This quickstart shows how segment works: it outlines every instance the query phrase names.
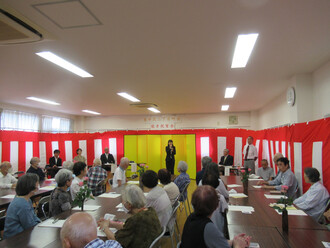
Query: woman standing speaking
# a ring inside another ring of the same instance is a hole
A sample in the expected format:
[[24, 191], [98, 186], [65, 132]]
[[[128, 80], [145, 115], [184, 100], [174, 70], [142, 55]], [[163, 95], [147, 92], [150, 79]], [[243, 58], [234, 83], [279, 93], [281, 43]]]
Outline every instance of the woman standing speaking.
[[172, 176], [174, 173], [175, 157], [174, 157], [176, 153], [176, 149], [174, 145], [172, 140], [169, 140], [168, 142], [168, 146], [166, 146], [166, 154], [167, 152], [166, 161], [166, 166], [167, 170], [171, 172]]

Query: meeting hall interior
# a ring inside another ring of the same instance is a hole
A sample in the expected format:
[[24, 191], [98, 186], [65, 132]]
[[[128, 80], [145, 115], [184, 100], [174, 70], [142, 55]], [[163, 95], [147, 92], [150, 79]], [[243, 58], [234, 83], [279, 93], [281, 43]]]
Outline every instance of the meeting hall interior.
[[140, 0], [0, 0], [0, 247], [129, 248], [200, 248], [205, 247], [234, 248], [313, 248], [330, 247], [330, 8], [330, 0]]

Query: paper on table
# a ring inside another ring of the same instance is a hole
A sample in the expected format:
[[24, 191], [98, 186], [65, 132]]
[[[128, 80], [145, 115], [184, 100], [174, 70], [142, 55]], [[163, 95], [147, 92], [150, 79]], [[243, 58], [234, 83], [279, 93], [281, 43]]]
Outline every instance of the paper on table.
[[12, 199], [16, 196], [12, 194], [10, 194], [8, 195], [3, 196], [0, 198], [11, 199]]
[[283, 198], [287, 199], [287, 196], [281, 195], [274, 195], [264, 194], [264, 196], [268, 199], [279, 199]]
[[144, 195], [147, 196], [149, 194], [145, 192]]
[[249, 197], [243, 193], [237, 193], [235, 194], [229, 194], [229, 197], [236, 198], [242, 198]]
[[236, 194], [238, 192], [236, 190], [232, 189], [227, 193], [232, 194]]
[[54, 223], [53, 224], [54, 218], [51, 218], [47, 220], [42, 222], [37, 226], [40, 227], [47, 227], [62, 228], [63, 225], [65, 221], [65, 219], [63, 220], [58, 220]]
[[127, 181], [127, 184], [139, 184], [139, 181]]
[[325, 248], [330, 248], [330, 242], [322, 241], [322, 245], [323, 244]]
[[49, 178], [51, 179], [46, 179], [46, 181], [55, 181], [55, 178]]
[[264, 179], [252, 178], [247, 179], [250, 181], [260, 181]]
[[97, 197], [110, 198], [116, 198], [120, 196], [121, 196], [121, 194], [113, 193], [105, 193], [100, 195]]
[[263, 186], [258, 185], [260, 186], [253, 185], [254, 188], [261, 188]]
[[230, 184], [226, 186], [233, 188], [234, 187], [242, 187], [242, 185], [234, 184]]
[[[102, 206], [94, 205], [84, 205], [84, 211], [94, 211], [101, 207]], [[81, 210], [81, 208], [77, 206], [78, 207], [75, 207], [71, 210]]]
[[123, 204], [121, 203], [117, 205], [116, 208], [123, 208]]
[[40, 190], [51, 190], [55, 189], [56, 186], [54, 185], [48, 185], [50, 186], [46, 186], [39, 189]]
[[229, 211], [239, 211], [244, 212], [242, 211], [247, 212], [254, 212], [254, 208], [250, 206], [241, 206], [233, 205], [229, 205], [228, 208]]
[[[106, 237], [106, 234], [98, 228], [97, 229], [97, 236], [100, 237]], [[110, 230], [114, 233], [118, 232], [116, 231], [118, 230], [114, 228], [110, 228]]]
[[[289, 208], [288, 213], [288, 215], [303, 216], [307, 216], [307, 214], [301, 210], [290, 210]], [[283, 213], [281, 213], [276, 209], [275, 209], [277, 213], [281, 215]]]

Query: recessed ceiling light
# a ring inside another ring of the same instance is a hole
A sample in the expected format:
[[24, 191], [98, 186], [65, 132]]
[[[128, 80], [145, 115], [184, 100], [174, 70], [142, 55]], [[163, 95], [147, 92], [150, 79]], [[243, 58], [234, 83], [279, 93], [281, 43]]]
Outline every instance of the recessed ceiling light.
[[238, 36], [235, 49], [233, 58], [231, 68], [241, 68], [245, 67], [251, 54], [256, 41], [258, 37], [258, 33], [253, 33], [251, 34], [244, 34], [238, 35]]
[[26, 97], [26, 99], [27, 99], [40, 102], [53, 105], [59, 105], [61, 104], [50, 100], [43, 99], [35, 97]]
[[229, 105], [222, 105], [221, 110], [224, 111], [228, 111], [229, 107]]
[[96, 111], [86, 110], [82, 110], [82, 112], [83, 112], [96, 115], [100, 115], [102, 113], [94, 112]]
[[237, 88], [235, 87], [227, 87], [225, 93], [225, 98], [233, 98]]
[[39, 56], [61, 67], [79, 76], [84, 78], [88, 77], [92, 77], [94, 76], [84, 70], [69, 62], [53, 53], [48, 51], [46, 51], [44, 52], [35, 53]]
[[149, 108], [148, 109], [148, 110], [153, 112], [156, 113], [160, 113], [160, 111], [158, 109], [151, 107]]
[[118, 95], [129, 100], [133, 102], [140, 102], [140, 100], [124, 92], [121, 92], [116, 94]]

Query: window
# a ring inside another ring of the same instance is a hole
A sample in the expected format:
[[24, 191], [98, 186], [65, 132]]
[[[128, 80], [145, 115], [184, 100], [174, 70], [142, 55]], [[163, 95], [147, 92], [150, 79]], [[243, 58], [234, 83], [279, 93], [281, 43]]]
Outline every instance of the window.
[[52, 116], [42, 116], [42, 131], [51, 132], [68, 132], [72, 131], [71, 124], [71, 120], [67, 118], [56, 117]]
[[29, 113], [10, 110], [3, 110], [1, 113], [1, 129], [6, 130], [11, 130], [32, 131], [38, 131], [39, 127], [39, 116], [36, 114]]

